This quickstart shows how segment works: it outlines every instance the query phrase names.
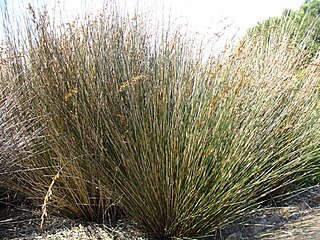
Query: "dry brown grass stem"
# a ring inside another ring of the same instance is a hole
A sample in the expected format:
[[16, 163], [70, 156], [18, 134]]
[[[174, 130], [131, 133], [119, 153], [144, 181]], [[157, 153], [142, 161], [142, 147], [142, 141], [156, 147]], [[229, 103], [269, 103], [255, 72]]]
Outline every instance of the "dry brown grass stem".
[[58, 172], [53, 178], [53, 179], [49, 187], [46, 195], [44, 199], [44, 202], [42, 206], [42, 211], [41, 220], [40, 229], [42, 230], [44, 229], [44, 225], [45, 219], [47, 216], [47, 205], [53, 192], [52, 190], [53, 186], [57, 180], [60, 176]]
[[121, 85], [119, 89], [119, 93], [123, 92], [129, 85], [134, 85], [139, 81], [143, 80], [143, 79], [147, 77], [140, 75], [142, 76], [136, 76], [127, 81], [123, 84]]

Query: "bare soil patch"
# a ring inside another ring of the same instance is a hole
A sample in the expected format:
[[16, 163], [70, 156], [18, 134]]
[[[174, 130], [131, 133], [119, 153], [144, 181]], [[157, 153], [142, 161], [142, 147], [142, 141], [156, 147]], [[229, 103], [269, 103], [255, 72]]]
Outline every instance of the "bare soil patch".
[[[239, 221], [222, 230], [218, 235], [207, 240], [219, 239], [234, 240], [248, 240], [261, 239], [265, 240], [288, 239], [303, 239], [307, 240], [316, 239], [320, 239], [320, 184], [306, 189], [297, 191], [291, 194], [287, 199], [270, 203], [266, 206], [260, 208]], [[45, 224], [45, 230], [41, 231], [39, 227], [41, 220], [41, 213], [39, 209], [29, 208], [31, 206], [3, 204], [0, 207], [0, 239], [71, 239], [107, 239], [127, 240], [132, 239], [143, 240], [148, 238], [138, 231], [134, 223], [128, 220], [121, 220], [114, 226], [104, 224], [90, 223], [53, 216], [49, 214]]]

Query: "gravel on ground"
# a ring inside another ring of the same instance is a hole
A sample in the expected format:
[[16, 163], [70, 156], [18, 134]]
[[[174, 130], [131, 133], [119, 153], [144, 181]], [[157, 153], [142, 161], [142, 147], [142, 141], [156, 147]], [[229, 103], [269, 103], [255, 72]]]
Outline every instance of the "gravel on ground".
[[[268, 240], [278, 240], [282, 239], [295, 240], [309, 240], [320, 239], [320, 184], [306, 189], [291, 193], [287, 199], [280, 201], [276, 201], [259, 208], [234, 224], [231, 224], [220, 232], [217, 236], [209, 240], [253, 240], [257, 239]], [[146, 240], [147, 237], [140, 233], [135, 224], [129, 220], [121, 220], [114, 226], [104, 224], [92, 223], [86, 223], [81, 221], [68, 219], [56, 216], [48, 216], [45, 224], [45, 228], [42, 232], [39, 227], [41, 220], [41, 211], [37, 209], [33, 209], [29, 207], [6, 204], [0, 205], [0, 239], [15, 239], [19, 240], [44, 239], [60, 240], [65, 239], [93, 240], [97, 239], [114, 240]]]

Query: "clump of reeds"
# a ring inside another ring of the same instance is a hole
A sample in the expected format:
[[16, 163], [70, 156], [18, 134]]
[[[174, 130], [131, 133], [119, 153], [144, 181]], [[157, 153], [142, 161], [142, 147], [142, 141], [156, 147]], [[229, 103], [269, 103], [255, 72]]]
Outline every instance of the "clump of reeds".
[[17, 79], [19, 76], [14, 74], [10, 74], [11, 69], [9, 69], [2, 63], [0, 66], [1, 71], [0, 78], [0, 186], [3, 188], [11, 187], [12, 179], [14, 174], [23, 170], [23, 166], [22, 162], [28, 159], [36, 150], [32, 148], [33, 143], [39, 140], [41, 136], [41, 127], [35, 125], [36, 120], [28, 111], [28, 105], [30, 100], [25, 93], [28, 89], [26, 83], [17, 88]]
[[284, 30], [289, 30], [290, 25], [283, 23], [268, 31], [272, 31], [271, 38], [266, 42], [263, 35], [257, 35], [245, 40], [235, 49], [219, 58], [213, 57], [207, 62], [203, 63], [184, 40], [187, 36], [179, 36], [164, 43], [161, 48], [162, 52], [154, 58], [158, 60], [150, 66], [152, 73], [126, 91], [131, 104], [122, 113], [127, 122], [126, 143], [132, 148], [122, 162], [123, 172], [118, 178], [123, 195], [122, 203], [145, 232], [159, 238], [204, 236], [214, 232], [243, 214], [245, 210], [268, 194], [301, 178], [306, 174], [319, 173], [319, 123], [319, 111], [315, 109], [319, 101], [319, 65], [303, 65], [306, 55]]
[[[103, 32], [102, 25], [96, 25], [95, 21], [99, 20], [101, 24], [104, 19], [89, 20], [80, 26], [73, 24], [62, 26], [60, 30], [51, 25], [46, 12], [37, 12], [29, 5], [30, 17], [25, 23], [26, 31], [22, 40], [17, 36], [8, 34], [8, 51], [12, 56], [12, 60], [5, 65], [12, 74], [19, 74], [19, 78], [15, 86], [17, 88], [26, 81], [30, 82], [26, 95], [31, 99], [28, 104], [28, 112], [37, 118], [37, 124], [43, 128], [43, 135], [42, 142], [33, 147], [39, 150], [36, 154], [29, 155], [28, 161], [23, 161], [24, 171], [19, 171], [16, 182], [11, 186], [22, 192], [37, 204], [41, 204], [53, 177], [59, 170], [60, 174], [60, 180], [56, 185], [55, 194], [51, 196], [51, 205], [61, 213], [74, 218], [82, 218], [92, 221], [102, 221], [113, 222], [124, 212], [121, 210], [117, 211], [119, 198], [110, 195], [114, 186], [114, 177], [117, 173], [108, 163], [112, 157], [108, 143], [117, 139], [108, 139], [106, 128], [112, 128], [105, 119], [109, 116], [106, 108], [107, 94], [111, 93], [107, 84], [108, 76], [97, 76], [106, 73], [97, 69], [97, 65], [103, 56], [93, 54], [87, 44], [92, 44], [93, 36], [99, 37], [99, 31]], [[120, 31], [122, 26], [115, 26], [113, 31]], [[116, 15], [108, 17], [117, 23]], [[113, 88], [118, 90], [118, 86], [112, 86]], [[118, 32], [117, 40], [121, 37]], [[110, 36], [116, 32], [110, 32]]]
[[[24, 161], [24, 167], [36, 169], [19, 175], [20, 180], [26, 179], [27, 184], [21, 187], [27, 196], [35, 196], [34, 200], [40, 201], [45, 196], [53, 177], [60, 168], [59, 181], [55, 183], [55, 192], [52, 196], [52, 206], [67, 216], [92, 220], [106, 220], [115, 216], [108, 211], [114, 202], [128, 213], [143, 231], [153, 237], [159, 239], [208, 236], [236, 219], [260, 199], [279, 188], [316, 172], [319, 156], [319, 66], [316, 62], [306, 65], [304, 60], [308, 53], [299, 49], [299, 43], [290, 38], [290, 24], [281, 22], [271, 28], [265, 28], [270, 37], [266, 40], [263, 32], [245, 39], [235, 48], [229, 49], [217, 56], [213, 54], [205, 60], [206, 53], [184, 30], [167, 28], [154, 30], [148, 26], [148, 19], [143, 17], [129, 18], [118, 13], [116, 8], [108, 8], [96, 18], [55, 28], [45, 13], [38, 14], [31, 7], [32, 18], [27, 24], [27, 37], [19, 49], [26, 54], [7, 67], [17, 75], [17, 66], [23, 69], [19, 76], [21, 81], [30, 80], [29, 93], [32, 98], [30, 110], [44, 128], [43, 146], [48, 148], [48, 152], [33, 155], [31, 161]], [[17, 55], [15, 36], [10, 36], [12, 51]]]

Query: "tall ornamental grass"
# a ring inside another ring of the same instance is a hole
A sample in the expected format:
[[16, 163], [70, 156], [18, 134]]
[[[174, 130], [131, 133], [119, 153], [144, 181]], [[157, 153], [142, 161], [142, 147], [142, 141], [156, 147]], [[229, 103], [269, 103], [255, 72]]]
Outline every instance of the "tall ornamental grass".
[[45, 12], [37, 12], [30, 8], [31, 17], [25, 21], [26, 37], [20, 39], [14, 35], [7, 35], [9, 48], [16, 60], [7, 66], [13, 76], [20, 76], [15, 88], [29, 81], [27, 95], [31, 102], [28, 111], [38, 119], [36, 124], [44, 128], [42, 143], [38, 145], [39, 153], [32, 154], [28, 161], [22, 161], [24, 169], [12, 186], [37, 203], [41, 203], [54, 176], [59, 176], [53, 187], [50, 204], [52, 208], [69, 217], [98, 221], [116, 220], [118, 214], [124, 212], [135, 221], [140, 229], [151, 237], [160, 239], [179, 238], [192, 238], [209, 236], [241, 216], [247, 210], [268, 194], [293, 182], [319, 173], [319, 99], [320, 73], [318, 60], [306, 65], [304, 61], [309, 52], [301, 50], [304, 43], [291, 38], [291, 22], [281, 22], [241, 41], [237, 47], [227, 49], [218, 55], [213, 53], [207, 58], [206, 45], [195, 44], [192, 34], [182, 29], [175, 29], [159, 24], [149, 24], [152, 20], [139, 15], [133, 18], [128, 17], [115, 7], [109, 7], [96, 17], [58, 27], [51, 22]]
[[6, 49], [1, 49], [0, 56], [0, 187], [1, 191], [9, 190], [11, 188], [11, 184], [15, 182], [14, 176], [25, 170], [23, 162], [28, 160], [32, 154], [36, 154], [38, 150], [32, 146], [41, 141], [41, 137], [42, 127], [35, 125], [36, 118], [28, 112], [28, 106], [31, 100], [26, 92], [28, 91], [28, 82], [26, 81], [22, 84], [18, 84], [17, 79], [19, 76], [14, 73], [13, 69], [8, 69], [7, 65], [12, 59], [6, 55]]

